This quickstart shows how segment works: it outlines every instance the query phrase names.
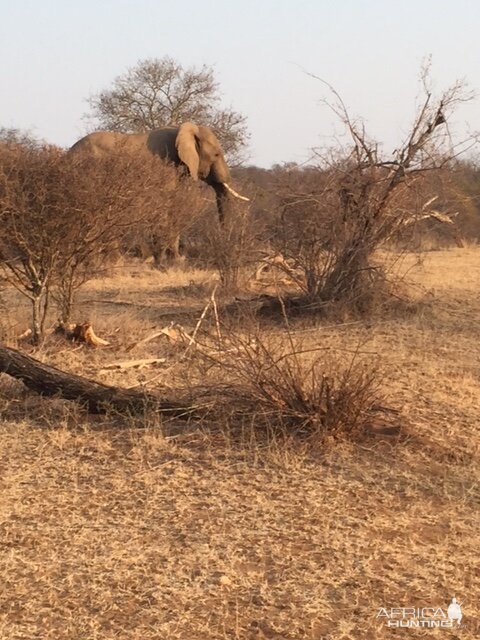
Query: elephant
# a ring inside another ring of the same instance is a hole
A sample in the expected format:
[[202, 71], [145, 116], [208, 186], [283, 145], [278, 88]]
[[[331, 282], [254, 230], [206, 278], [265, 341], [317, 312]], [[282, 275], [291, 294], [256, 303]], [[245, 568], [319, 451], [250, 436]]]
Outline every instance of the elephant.
[[249, 199], [237, 193], [228, 183], [230, 179], [230, 171], [224, 156], [220, 143], [211, 129], [206, 126], [197, 125], [191, 122], [186, 122], [178, 126], [163, 127], [146, 133], [126, 134], [115, 132], [95, 132], [87, 135], [78, 141], [71, 147], [70, 152], [87, 151], [97, 156], [107, 153], [120, 144], [129, 150], [140, 149], [147, 149], [153, 154], [170, 161], [179, 167], [185, 167], [192, 179], [204, 181], [215, 190], [219, 220], [223, 224], [226, 201], [229, 194], [241, 200], [248, 201]]

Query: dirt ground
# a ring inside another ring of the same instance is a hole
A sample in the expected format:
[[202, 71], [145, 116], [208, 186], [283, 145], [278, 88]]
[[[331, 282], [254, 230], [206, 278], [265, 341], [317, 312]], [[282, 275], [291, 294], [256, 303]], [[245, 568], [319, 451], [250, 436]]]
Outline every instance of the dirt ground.
[[[226, 425], [164, 425], [159, 415], [130, 420], [118, 415], [89, 416], [73, 402], [39, 398], [5, 375], [0, 376], [0, 638], [7, 640], [239, 639], [372, 640], [396, 637], [477, 639], [480, 635], [480, 449], [480, 248], [473, 247], [409, 256], [402, 268], [408, 272], [411, 311], [389, 312], [369, 320], [323, 321], [291, 325], [311, 345], [322, 345], [340, 359], [355, 348], [382, 368], [382, 386], [390, 406], [397, 408], [402, 437], [373, 433], [357, 441], [346, 438], [325, 445], [256, 437], [254, 426], [241, 443]], [[211, 275], [199, 272], [160, 273], [138, 266], [88, 284], [82, 294], [79, 315], [92, 321], [97, 333], [112, 343], [110, 348], [93, 350], [52, 339], [32, 354], [37, 358], [110, 384], [170, 390], [194, 375], [177, 359], [178, 347], [162, 337], [128, 350], [130, 346], [174, 320], [192, 331], [209, 296]], [[387, 613], [406, 607], [428, 608], [425, 618], [440, 608], [445, 612], [454, 596], [462, 606], [463, 619], [454, 629], [414, 628], [403, 630], [387, 627]], [[8, 298], [1, 323], [8, 344], [26, 327], [26, 308], [20, 299]], [[165, 357], [165, 363], [139, 369], [111, 370], [106, 365], [135, 358]], [[278, 324], [269, 330], [281, 334]]]

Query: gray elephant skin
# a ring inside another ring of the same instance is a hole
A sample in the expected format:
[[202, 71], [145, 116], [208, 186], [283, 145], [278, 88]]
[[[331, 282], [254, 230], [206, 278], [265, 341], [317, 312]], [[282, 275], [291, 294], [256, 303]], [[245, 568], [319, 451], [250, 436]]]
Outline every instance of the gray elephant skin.
[[171, 162], [180, 167], [186, 167], [191, 178], [195, 180], [202, 180], [214, 189], [220, 222], [223, 222], [228, 194], [243, 200], [249, 200], [240, 195], [229, 186], [230, 172], [218, 139], [209, 127], [197, 125], [188, 121], [179, 126], [171, 126], [158, 129], [146, 133], [132, 134], [126, 134], [115, 132], [96, 132], [86, 135], [71, 147], [70, 152], [85, 151], [95, 156], [99, 156], [114, 150], [116, 146], [123, 145], [130, 151], [137, 149], [148, 149], [151, 153]]

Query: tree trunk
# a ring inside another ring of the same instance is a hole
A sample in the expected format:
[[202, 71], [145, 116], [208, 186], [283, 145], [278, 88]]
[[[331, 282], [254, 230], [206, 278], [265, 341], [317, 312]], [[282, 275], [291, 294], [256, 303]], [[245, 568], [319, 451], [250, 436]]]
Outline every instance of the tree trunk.
[[57, 290], [57, 296], [56, 296], [61, 319], [62, 323], [67, 324], [71, 321], [72, 312], [74, 307], [76, 289], [74, 281], [75, 277], [74, 270], [69, 268], [69, 273], [64, 275]]
[[372, 250], [366, 240], [357, 240], [343, 248], [334, 265], [327, 277], [320, 293], [321, 297], [326, 300], [338, 300], [352, 296], [358, 289], [361, 278], [364, 277], [365, 273], [369, 268], [369, 260]]
[[43, 291], [42, 290], [38, 291], [34, 291], [31, 299], [32, 305], [32, 344], [38, 345], [42, 342], [43, 338], [42, 301]]
[[185, 419], [192, 416], [193, 412], [192, 408], [182, 406], [162, 399], [155, 395], [129, 389], [130, 390], [105, 385], [71, 373], [64, 372], [52, 366], [40, 362], [29, 356], [11, 348], [0, 346], [0, 371], [20, 380], [29, 388], [41, 395], [52, 396], [58, 396], [68, 400], [76, 400], [84, 404], [91, 413], [104, 413], [109, 409], [113, 409], [122, 413], [140, 413], [150, 408], [161, 413]]

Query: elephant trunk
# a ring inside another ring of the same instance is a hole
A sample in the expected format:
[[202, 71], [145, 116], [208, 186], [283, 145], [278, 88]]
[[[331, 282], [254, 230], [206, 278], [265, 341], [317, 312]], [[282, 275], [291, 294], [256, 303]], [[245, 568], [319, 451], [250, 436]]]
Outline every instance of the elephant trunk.
[[227, 207], [227, 204], [229, 200], [229, 195], [230, 195], [243, 201], [250, 201], [248, 198], [239, 194], [225, 182], [221, 183], [215, 183], [210, 185], [215, 189], [217, 209], [220, 223], [223, 224]]
[[223, 223], [225, 217], [229, 195], [244, 201], [249, 201], [249, 198], [241, 195], [234, 190], [227, 182], [229, 175], [227, 166], [225, 172], [223, 172], [221, 177], [218, 175], [219, 171], [212, 171], [205, 181], [208, 184], [214, 189], [216, 196], [216, 202], [220, 223]]
[[228, 192], [223, 183], [217, 183], [211, 185], [215, 191], [217, 208], [220, 223], [223, 224], [225, 216], [227, 205], [228, 196]]

